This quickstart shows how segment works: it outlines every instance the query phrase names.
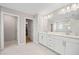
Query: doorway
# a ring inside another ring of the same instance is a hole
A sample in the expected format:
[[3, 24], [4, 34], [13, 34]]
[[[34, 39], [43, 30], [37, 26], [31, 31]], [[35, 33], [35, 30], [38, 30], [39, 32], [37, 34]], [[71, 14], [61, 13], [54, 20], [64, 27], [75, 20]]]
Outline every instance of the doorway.
[[34, 42], [33, 41], [33, 21], [29, 19], [26, 19], [26, 43]]
[[20, 19], [18, 15], [16, 15], [9, 13], [5, 12], [1, 12], [1, 49], [11, 46], [17, 44], [19, 45], [20, 43], [20, 37], [19, 39], [20, 35], [19, 32], [20, 34], [20, 29], [19, 22], [20, 24]]
[[6, 14], [5, 13], [3, 17], [4, 21], [4, 48], [5, 48], [12, 45], [17, 44], [17, 17], [15, 16], [13, 16]]

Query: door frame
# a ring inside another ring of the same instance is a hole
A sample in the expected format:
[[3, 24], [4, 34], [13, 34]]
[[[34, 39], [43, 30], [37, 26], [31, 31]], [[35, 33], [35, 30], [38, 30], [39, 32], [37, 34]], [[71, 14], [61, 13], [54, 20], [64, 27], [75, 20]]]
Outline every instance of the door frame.
[[1, 12], [1, 49], [4, 49], [4, 19], [3, 18], [4, 14], [5, 14], [17, 17], [17, 34], [18, 46], [20, 43], [20, 16], [16, 15], [15, 14], [2, 11]]
[[[33, 22], [33, 18], [29, 18], [29, 17], [24, 17], [24, 37], [26, 39], [26, 19], [29, 19], [32, 20], [32, 22]], [[32, 33], [32, 40], [34, 40], [34, 36], [33, 37], [34, 29]], [[26, 40], [23, 41], [26, 43]], [[35, 27], [33, 26], [33, 27]], [[34, 23], [33, 23], [34, 24]], [[33, 42], [34, 42], [34, 41]]]

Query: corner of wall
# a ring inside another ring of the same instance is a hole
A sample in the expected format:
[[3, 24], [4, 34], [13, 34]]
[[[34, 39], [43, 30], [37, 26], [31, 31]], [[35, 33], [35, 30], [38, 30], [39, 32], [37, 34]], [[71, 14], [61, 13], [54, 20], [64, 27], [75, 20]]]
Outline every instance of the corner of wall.
[[1, 47], [1, 5], [0, 7], [0, 49]]

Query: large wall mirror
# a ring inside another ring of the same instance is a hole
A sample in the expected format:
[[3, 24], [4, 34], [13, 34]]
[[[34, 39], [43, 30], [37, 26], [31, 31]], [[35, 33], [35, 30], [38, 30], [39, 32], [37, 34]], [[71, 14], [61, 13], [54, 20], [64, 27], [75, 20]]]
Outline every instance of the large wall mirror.
[[67, 34], [79, 35], [79, 4], [70, 4], [70, 5], [66, 7], [61, 9], [61, 10], [58, 11], [58, 14], [53, 15], [53, 16], [48, 19], [48, 32], [63, 32]]

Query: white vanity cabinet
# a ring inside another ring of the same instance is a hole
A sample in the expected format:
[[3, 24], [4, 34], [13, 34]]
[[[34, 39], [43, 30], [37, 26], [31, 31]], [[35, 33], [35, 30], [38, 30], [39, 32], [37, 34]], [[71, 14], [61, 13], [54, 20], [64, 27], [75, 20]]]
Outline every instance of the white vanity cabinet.
[[47, 37], [46, 41], [48, 42], [47, 45], [48, 47], [61, 54], [64, 54], [66, 42], [64, 41], [62, 37], [54, 35], [48, 34], [47, 33]]
[[61, 40], [61, 37], [57, 37], [59, 38], [55, 40], [55, 49], [54, 50], [61, 54], [64, 54], [65, 53], [65, 49], [66, 45], [65, 47], [66, 43], [66, 40], [65, 42], [62, 38]]
[[47, 46], [48, 48], [49, 46], [49, 48], [54, 50], [55, 48], [55, 39], [51, 37], [53, 36], [49, 34], [47, 34], [46, 39], [47, 44], [46, 42]]
[[41, 33], [39, 34], [40, 38], [39, 36], [39, 42], [49, 48], [61, 54], [64, 54], [65, 48], [65, 42], [61, 37], [54, 35]]
[[73, 37], [72, 39], [70, 35], [70, 37], [68, 36], [62, 35], [64, 36], [60, 35], [49, 34], [51, 33], [47, 34], [49, 33], [40, 33], [39, 36], [39, 41], [40, 43], [54, 51], [55, 51], [60, 54], [67, 55], [79, 55], [79, 39], [77, 38], [76, 38]]
[[77, 40], [78, 39], [73, 39], [69, 38], [71, 39], [68, 38], [67, 42], [66, 40], [66, 49], [65, 54], [68, 55], [79, 55], [79, 39]]
[[39, 42], [44, 45], [46, 45], [46, 41], [47, 43], [46, 38], [46, 34], [44, 33], [39, 33]]

